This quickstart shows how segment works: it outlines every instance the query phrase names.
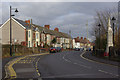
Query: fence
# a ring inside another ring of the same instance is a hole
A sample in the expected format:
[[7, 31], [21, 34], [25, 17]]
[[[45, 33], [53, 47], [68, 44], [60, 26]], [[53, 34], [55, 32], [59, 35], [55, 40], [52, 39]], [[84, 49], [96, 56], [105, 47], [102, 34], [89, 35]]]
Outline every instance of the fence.
[[[115, 61], [120, 61], [120, 49], [117, 49], [113, 47], [109, 47], [109, 52], [108, 59]], [[92, 54], [93, 55], [99, 57], [104, 58], [105, 50], [103, 49], [95, 49], [94, 47]]]
[[110, 47], [109, 50], [109, 59], [117, 61], [120, 61], [120, 49], [117, 49], [113, 47]]
[[[30, 48], [24, 46], [18, 45], [13, 45], [12, 48], [12, 54], [17, 56], [22, 55], [35, 54], [39, 53], [43, 53], [48, 52], [48, 49], [36, 47]], [[10, 46], [8, 45], [3, 45], [2, 48], [2, 57], [6, 57], [10, 56]]]
[[98, 56], [99, 57], [103, 57], [104, 55], [104, 51], [105, 53], [104, 49], [94, 49], [92, 54]]

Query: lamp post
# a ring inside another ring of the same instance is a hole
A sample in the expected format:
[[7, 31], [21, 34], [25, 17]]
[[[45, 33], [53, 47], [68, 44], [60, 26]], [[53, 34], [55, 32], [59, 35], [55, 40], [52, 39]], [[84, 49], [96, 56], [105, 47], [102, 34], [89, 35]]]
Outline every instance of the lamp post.
[[14, 51], [13, 56], [15, 56], [15, 44], [17, 41], [18, 40], [14, 39]]
[[113, 48], [114, 46], [114, 21], [116, 20], [114, 16], [112, 19], [113, 23]]
[[98, 24], [99, 28], [99, 50], [100, 48], [100, 28], [101, 24]]
[[11, 20], [12, 16], [14, 16], [16, 15], [12, 15], [12, 10], [15, 9], [15, 12], [18, 12], [17, 8], [12, 8], [10, 5], [10, 56], [12, 56], [12, 25]]

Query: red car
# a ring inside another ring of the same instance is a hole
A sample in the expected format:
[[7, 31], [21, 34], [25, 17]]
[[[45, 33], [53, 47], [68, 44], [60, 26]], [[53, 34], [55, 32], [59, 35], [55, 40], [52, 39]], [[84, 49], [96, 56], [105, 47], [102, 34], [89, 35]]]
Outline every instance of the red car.
[[55, 47], [53, 47], [49, 49], [50, 53], [53, 52], [55, 52], [56, 54], [57, 50]]

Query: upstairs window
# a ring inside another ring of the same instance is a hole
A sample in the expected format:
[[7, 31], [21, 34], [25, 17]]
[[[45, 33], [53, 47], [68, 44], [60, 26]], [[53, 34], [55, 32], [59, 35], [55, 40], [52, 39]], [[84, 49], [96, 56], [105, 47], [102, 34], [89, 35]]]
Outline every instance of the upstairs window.
[[38, 33], [36, 33], [36, 39], [38, 39]]

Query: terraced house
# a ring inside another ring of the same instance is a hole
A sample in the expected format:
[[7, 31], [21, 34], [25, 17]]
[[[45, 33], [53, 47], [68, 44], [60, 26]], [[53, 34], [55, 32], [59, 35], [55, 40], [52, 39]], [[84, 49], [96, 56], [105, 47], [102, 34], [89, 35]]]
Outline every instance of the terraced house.
[[[12, 44], [16, 43], [17, 44], [23, 45], [29, 47], [36, 47], [41, 46], [39, 47], [44, 47], [44, 45], [52, 46], [57, 47], [61, 47], [66, 49], [67, 48], [72, 48], [72, 40], [71, 36], [65, 33], [61, 32], [60, 32], [58, 28], [53, 29], [55, 30], [50, 30], [50, 25], [44, 25], [44, 27], [37, 25], [32, 23], [32, 19], [31, 21], [29, 20], [27, 20], [25, 21], [14, 18], [12, 18]], [[1, 25], [0, 30], [2, 34], [2, 45], [9, 44], [10, 44], [10, 19], [8, 19], [5, 23]], [[54, 39], [56, 39], [56, 42], [54, 43], [52, 43], [53, 38]], [[16, 42], [13, 41], [16, 40]]]
[[79, 38], [79, 37], [75, 38], [73, 40], [73, 48], [89, 48], [93, 49], [94, 44], [91, 42], [86, 38], [83, 39], [83, 37]]

